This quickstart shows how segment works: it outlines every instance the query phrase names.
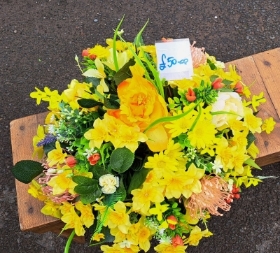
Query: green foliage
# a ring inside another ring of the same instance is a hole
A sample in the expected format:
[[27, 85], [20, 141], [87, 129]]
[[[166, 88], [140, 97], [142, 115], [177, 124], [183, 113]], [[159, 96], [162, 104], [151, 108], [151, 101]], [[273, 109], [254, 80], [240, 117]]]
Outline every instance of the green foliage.
[[73, 176], [72, 179], [74, 182], [78, 184], [74, 189], [76, 193], [78, 193], [83, 204], [86, 204], [90, 203], [95, 202], [95, 200], [101, 196], [102, 192], [100, 188], [99, 187], [98, 180], [82, 176]]
[[39, 162], [34, 161], [30, 160], [24, 160], [17, 162], [11, 171], [14, 177], [19, 181], [26, 184], [30, 183], [32, 180], [43, 172], [43, 167], [41, 163]]
[[119, 173], [123, 173], [129, 169], [133, 163], [134, 159], [134, 153], [133, 153], [128, 149], [124, 147], [125, 148], [119, 148], [114, 150], [111, 155], [109, 167], [113, 170]]
[[81, 107], [86, 108], [91, 108], [97, 106], [99, 106], [104, 105], [102, 103], [97, 101], [93, 99], [88, 99], [82, 98], [78, 100], [78, 103]]
[[131, 78], [132, 76], [131, 72], [129, 67], [134, 65], [135, 63], [134, 59], [130, 59], [114, 76], [113, 78], [115, 82], [116, 85], [119, 85], [120, 83], [128, 78]]
[[130, 192], [135, 189], [140, 188], [144, 181], [145, 181], [146, 177], [150, 170], [151, 169], [142, 168], [141, 170], [134, 172], [133, 177], [132, 175], [131, 181], [128, 188], [128, 193], [132, 193]]
[[112, 194], [107, 194], [104, 199], [103, 203], [108, 207], [110, 207], [112, 206], [119, 201], [124, 201], [126, 197], [126, 190], [123, 184], [122, 180], [120, 180], [120, 184], [116, 191]]

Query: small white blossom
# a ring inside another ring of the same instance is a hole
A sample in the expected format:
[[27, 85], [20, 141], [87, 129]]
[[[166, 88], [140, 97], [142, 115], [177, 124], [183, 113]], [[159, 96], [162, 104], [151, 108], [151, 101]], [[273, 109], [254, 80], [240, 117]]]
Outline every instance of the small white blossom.
[[110, 194], [114, 193], [119, 185], [119, 179], [118, 177], [111, 174], [105, 174], [99, 178], [99, 184], [102, 188], [102, 192], [106, 194]]
[[132, 243], [130, 241], [126, 240], [122, 241], [120, 244], [119, 242], [120, 248], [130, 248]]
[[82, 154], [88, 158], [93, 154], [97, 152], [98, 151], [93, 148], [89, 149], [86, 149], [84, 153]]
[[215, 159], [214, 163], [212, 163], [213, 165], [212, 170], [213, 168], [214, 173], [218, 175], [219, 174], [223, 171], [221, 170], [223, 167], [223, 166], [220, 159]]

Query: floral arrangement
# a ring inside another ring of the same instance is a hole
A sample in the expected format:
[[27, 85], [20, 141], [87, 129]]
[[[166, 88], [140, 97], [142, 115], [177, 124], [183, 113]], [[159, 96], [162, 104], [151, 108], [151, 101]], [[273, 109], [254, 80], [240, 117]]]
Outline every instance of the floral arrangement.
[[48, 102], [48, 114], [43, 125], [38, 126], [37, 135], [33, 137], [34, 157], [40, 158], [40, 162], [28, 160], [17, 163], [12, 170], [15, 177], [25, 183], [30, 183], [29, 193], [45, 204], [41, 211], [46, 215], [50, 215], [62, 220], [65, 224], [63, 230], [74, 229], [65, 248], [65, 252], [69, 252], [69, 246], [74, 235], [83, 236], [87, 230], [91, 232], [91, 245], [101, 244], [102, 252], [149, 252], [152, 238], [159, 243], [153, 248], [157, 252], [185, 252], [188, 245], [197, 246], [201, 238], [213, 235], [207, 228], [207, 220], [213, 215], [221, 215], [225, 211], [229, 211], [232, 202], [240, 198], [241, 185], [247, 187], [258, 184], [262, 179], [253, 176], [252, 170], [260, 167], [254, 162], [259, 150], [254, 143], [256, 133], [271, 132], [275, 124], [273, 118], [263, 119], [257, 117], [258, 108], [265, 100], [262, 92], [258, 95], [251, 95], [249, 87], [244, 84], [233, 65], [226, 71], [223, 63], [206, 53], [204, 49], [191, 46], [191, 50], [194, 73], [190, 79], [168, 81], [160, 78], [156, 60], [156, 50], [154, 45], [144, 45], [142, 38], [143, 27], [133, 42], [126, 42], [120, 29], [121, 22], [114, 33], [114, 38], [106, 40], [107, 46], [96, 45], [82, 51], [82, 61], [76, 57], [77, 64], [82, 73], [83, 81], [73, 80], [62, 93], [45, 87], [44, 90], [37, 89], [29, 95], [39, 104], [43, 101]]

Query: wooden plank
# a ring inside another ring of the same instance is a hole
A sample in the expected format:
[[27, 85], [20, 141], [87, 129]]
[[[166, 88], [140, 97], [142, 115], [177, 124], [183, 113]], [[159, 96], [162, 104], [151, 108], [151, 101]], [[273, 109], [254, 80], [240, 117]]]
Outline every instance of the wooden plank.
[[[257, 95], [261, 92], [263, 92], [267, 102], [259, 107], [260, 110], [258, 116], [264, 119], [272, 116], [276, 122], [275, 130], [269, 135], [265, 133], [256, 134], [257, 139], [255, 144], [259, 147], [260, 152], [256, 161], [260, 166], [264, 166], [270, 164], [280, 161], [280, 122], [279, 115], [276, 108], [279, 107], [280, 101], [280, 96], [279, 91], [276, 93], [276, 84], [277, 72], [279, 77], [280, 60], [279, 49], [277, 49], [247, 57], [227, 63], [227, 66], [231, 64], [236, 66], [238, 72], [242, 77], [242, 81], [249, 86], [253, 94]], [[269, 62], [269, 70], [267, 73], [266, 67], [262, 67]], [[276, 58], [279, 57], [277, 61], [275, 58], [275, 51], [279, 52], [278, 53]], [[275, 75], [275, 77], [271, 77], [270, 75]]]
[[[60, 220], [53, 217], [42, 214], [40, 210], [44, 205], [44, 203], [38, 200], [33, 197], [27, 192], [29, 187], [29, 186], [20, 182], [15, 180], [16, 189], [17, 193], [17, 198], [19, 221], [20, 227], [22, 231], [30, 231], [38, 233], [42, 233], [50, 231], [54, 232], [59, 234], [64, 225]], [[40, 124], [44, 124], [46, 113], [40, 113], [42, 114], [32, 115], [27, 117], [14, 120], [10, 124], [11, 139], [13, 158], [13, 162], [14, 164], [21, 160], [32, 160], [33, 148], [32, 140], [37, 131], [37, 126]], [[75, 242], [84, 243], [85, 241], [84, 237], [76, 237], [74, 238]], [[61, 235], [65, 237], [68, 237], [71, 231], [64, 231]]]

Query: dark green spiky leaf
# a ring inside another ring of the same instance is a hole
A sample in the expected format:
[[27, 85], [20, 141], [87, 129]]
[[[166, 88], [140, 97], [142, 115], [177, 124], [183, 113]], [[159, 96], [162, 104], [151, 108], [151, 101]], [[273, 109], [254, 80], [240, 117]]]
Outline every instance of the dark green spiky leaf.
[[79, 99], [78, 102], [79, 105], [84, 108], [91, 108], [99, 105], [103, 105], [102, 103], [92, 99], [88, 99], [82, 98], [83, 99]]
[[120, 105], [120, 103], [118, 101], [111, 98], [107, 99], [106, 97], [104, 100], [104, 106], [109, 109], [119, 109]]
[[136, 171], [133, 175], [131, 179], [130, 185], [129, 185], [128, 189], [128, 193], [131, 193], [132, 190], [140, 188], [144, 181], [145, 181], [146, 177], [150, 170], [150, 169], [143, 168], [139, 171]]
[[250, 159], [247, 159], [244, 163], [249, 165], [254, 168], [262, 170], [260, 169], [262, 168], [258, 166], [253, 159], [249, 158]]
[[252, 132], [249, 132], [248, 136], [247, 134], [247, 150], [249, 148], [252, 143], [256, 140], [256, 138]]
[[122, 173], [129, 169], [133, 163], [134, 159], [134, 153], [133, 153], [128, 149], [124, 147], [125, 148], [119, 148], [114, 150], [111, 155], [110, 160], [110, 165], [109, 163], [110, 168], [119, 173]]
[[116, 73], [113, 78], [116, 84], [117, 85], [118, 85], [123, 81], [127, 79], [132, 77], [131, 71], [130, 71], [129, 67], [134, 65], [135, 63], [136, 62], [132, 59], [131, 59], [117, 72]]
[[36, 161], [28, 160], [22, 160], [15, 164], [15, 165], [11, 170], [14, 177], [19, 181], [26, 184], [30, 183], [32, 180], [43, 172], [43, 167], [41, 163]]

